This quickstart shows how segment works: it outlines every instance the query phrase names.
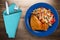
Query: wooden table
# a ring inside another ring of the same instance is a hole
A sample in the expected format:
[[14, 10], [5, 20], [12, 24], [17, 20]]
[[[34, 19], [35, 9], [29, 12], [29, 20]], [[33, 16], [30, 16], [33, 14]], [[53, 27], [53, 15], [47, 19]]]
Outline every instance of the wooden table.
[[[6, 33], [5, 27], [2, 15], [3, 10], [5, 9], [5, 5], [4, 4], [5, 0], [1, 0], [0, 3], [0, 40], [60, 40], [60, 19], [59, 20], [59, 24], [57, 29], [52, 35], [45, 37], [37, 37], [32, 35], [27, 31], [24, 21], [24, 17], [28, 8], [29, 8], [30, 4], [29, 4], [25, 6], [24, 3], [22, 6], [20, 3], [20, 7], [23, 11], [21, 18], [19, 23], [18, 28], [16, 35], [16, 38], [12, 39], [9, 39], [7, 34]], [[48, 4], [50, 4], [56, 8], [58, 12], [59, 16], [59, 19], [60, 17], [60, 0], [49, 0], [52, 2]], [[19, 3], [14, 2], [17, 4]], [[11, 3], [10, 0], [9, 3]], [[47, 3], [48, 3], [48, 2], [47, 1]], [[19, 5], [18, 4], [18, 6], [19, 6]], [[23, 5], [24, 5], [24, 6], [23, 7]]]

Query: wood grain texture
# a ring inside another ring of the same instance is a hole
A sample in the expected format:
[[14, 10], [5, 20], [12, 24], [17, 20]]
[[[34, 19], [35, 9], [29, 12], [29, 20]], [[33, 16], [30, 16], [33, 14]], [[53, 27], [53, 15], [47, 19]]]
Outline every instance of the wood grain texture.
[[[16, 38], [12, 39], [9, 39], [7, 33], [6, 35], [5, 25], [3, 19], [3, 15], [2, 15], [4, 8], [5, 10], [5, 6], [4, 2], [6, 1], [2, 0], [0, 2], [0, 40], [60, 40], [60, 0], [53, 0], [53, 1], [51, 5], [56, 8], [59, 16], [59, 23], [58, 27], [55, 32], [51, 35], [46, 37], [39, 37], [35, 36], [28, 32], [28, 30], [27, 30], [24, 22], [24, 18], [27, 10], [29, 8], [29, 4], [28, 6], [21, 6], [23, 5], [20, 6], [23, 11], [22, 14], [18, 27], [17, 33], [16, 34]], [[52, 0], [51, 0], [51, 1], [52, 1]]]

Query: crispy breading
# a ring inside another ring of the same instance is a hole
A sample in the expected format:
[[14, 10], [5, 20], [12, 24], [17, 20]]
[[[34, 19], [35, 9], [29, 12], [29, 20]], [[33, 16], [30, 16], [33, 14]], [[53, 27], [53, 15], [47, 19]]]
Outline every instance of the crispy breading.
[[32, 15], [30, 21], [30, 23], [32, 30], [40, 30], [42, 26], [42, 24], [35, 15]]
[[48, 24], [44, 23], [41, 25], [43, 26], [42, 30], [47, 31], [49, 27]]

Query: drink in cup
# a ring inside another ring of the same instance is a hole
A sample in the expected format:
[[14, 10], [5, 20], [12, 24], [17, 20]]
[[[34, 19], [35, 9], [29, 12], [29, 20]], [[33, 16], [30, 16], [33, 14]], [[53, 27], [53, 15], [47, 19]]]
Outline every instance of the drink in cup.
[[4, 21], [6, 32], [7, 33], [9, 38], [15, 38], [16, 31], [18, 26], [19, 20], [20, 22], [20, 18], [22, 11], [19, 9], [15, 10], [14, 8], [16, 5], [15, 4], [11, 4], [9, 7], [9, 13], [8, 15], [6, 10], [4, 10], [3, 15]]

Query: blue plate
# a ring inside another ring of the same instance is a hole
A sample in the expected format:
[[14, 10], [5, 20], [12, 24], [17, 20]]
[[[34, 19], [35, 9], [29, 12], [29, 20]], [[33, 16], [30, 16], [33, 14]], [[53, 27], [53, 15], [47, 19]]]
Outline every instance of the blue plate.
[[[26, 28], [30, 33], [36, 36], [41, 36], [41, 37], [50, 35], [55, 31], [58, 26], [59, 18], [58, 19], [58, 14], [54, 7], [53, 7], [50, 5], [46, 3], [39, 3], [32, 5], [27, 11], [25, 16], [25, 20]], [[29, 21], [32, 13], [30, 12], [33, 12], [34, 9], [41, 8], [39, 7], [43, 7], [51, 10], [54, 15], [56, 20], [54, 24], [53, 23], [52, 27], [48, 28], [48, 30], [46, 31], [42, 31], [44, 32], [40, 31], [33, 31], [30, 26]]]

